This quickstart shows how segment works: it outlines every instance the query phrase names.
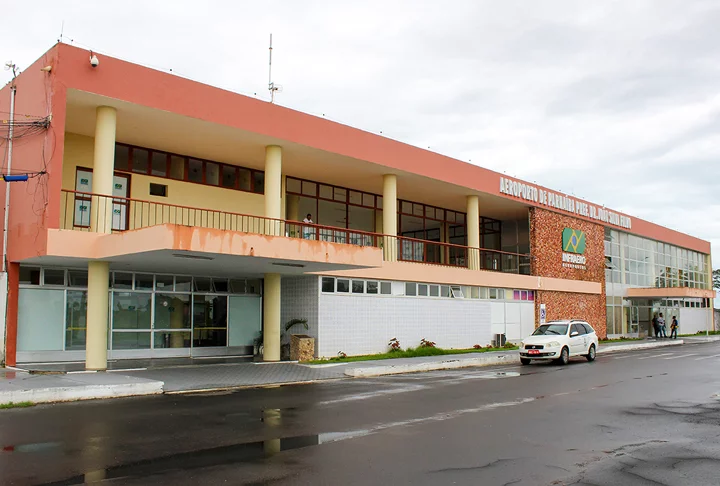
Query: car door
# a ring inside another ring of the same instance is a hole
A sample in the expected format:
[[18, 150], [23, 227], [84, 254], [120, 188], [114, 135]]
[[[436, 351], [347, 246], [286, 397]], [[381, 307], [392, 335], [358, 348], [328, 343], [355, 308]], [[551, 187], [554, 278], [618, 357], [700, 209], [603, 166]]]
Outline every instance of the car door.
[[583, 326], [576, 323], [571, 325], [569, 342], [571, 355], [583, 354], [584, 350], [584, 342], [587, 338], [586, 332]]

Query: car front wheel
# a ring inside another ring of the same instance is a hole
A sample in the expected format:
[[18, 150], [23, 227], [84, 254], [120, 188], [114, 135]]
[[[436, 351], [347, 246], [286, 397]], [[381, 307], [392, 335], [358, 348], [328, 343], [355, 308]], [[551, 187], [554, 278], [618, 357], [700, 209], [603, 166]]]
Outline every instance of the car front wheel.
[[587, 361], [590, 362], [594, 361], [596, 358], [596, 349], [594, 344], [593, 343], [590, 347], [586, 356]]
[[567, 365], [569, 362], [569, 351], [567, 347], [562, 348], [562, 349], [560, 357], [558, 359], [558, 363], [562, 365]]

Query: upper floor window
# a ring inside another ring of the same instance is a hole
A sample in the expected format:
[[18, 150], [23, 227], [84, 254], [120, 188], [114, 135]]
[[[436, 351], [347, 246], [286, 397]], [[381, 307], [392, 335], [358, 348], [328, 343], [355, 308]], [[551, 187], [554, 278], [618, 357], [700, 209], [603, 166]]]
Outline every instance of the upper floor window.
[[218, 187], [262, 194], [264, 193], [264, 172], [259, 170], [246, 168], [175, 154], [117, 143], [115, 147], [115, 170], [172, 179]]

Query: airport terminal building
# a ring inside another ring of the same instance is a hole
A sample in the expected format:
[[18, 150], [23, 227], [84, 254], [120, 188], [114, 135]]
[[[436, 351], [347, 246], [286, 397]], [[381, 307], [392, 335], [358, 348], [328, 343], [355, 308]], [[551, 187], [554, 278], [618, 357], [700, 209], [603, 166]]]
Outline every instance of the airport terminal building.
[[92, 67], [88, 50], [58, 43], [0, 92], [0, 112], [10, 113], [11, 90], [16, 89], [14, 122], [2, 121], [3, 138], [13, 129], [12, 173], [28, 175], [28, 180], [3, 184], [10, 194], [7, 252], [7, 303], [3, 353], [5, 364], [85, 360], [87, 369], [105, 369], [108, 359], [248, 355], [260, 339], [267, 362], [280, 359], [281, 343], [289, 340], [284, 324], [293, 319], [308, 319], [308, 330], [291, 330], [314, 336], [317, 357], [383, 352], [393, 337], [404, 347], [417, 346], [423, 337], [446, 349], [488, 345], [498, 333], [518, 341], [544, 320], [579, 317], [588, 321], [601, 336], [646, 336], [654, 312], [679, 317], [681, 334], [696, 332], [713, 326], [710, 243], [552, 190], [348, 126], [106, 56]]

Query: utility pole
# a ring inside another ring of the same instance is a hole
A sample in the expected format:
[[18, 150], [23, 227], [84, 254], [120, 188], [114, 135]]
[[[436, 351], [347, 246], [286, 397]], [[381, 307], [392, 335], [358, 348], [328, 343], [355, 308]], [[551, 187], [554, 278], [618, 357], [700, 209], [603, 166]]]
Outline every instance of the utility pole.
[[[14, 124], [14, 115], [16, 88], [15, 84], [16, 72], [16, 65], [9, 61], [5, 66], [13, 71], [13, 76], [10, 88], [10, 117], [8, 135], [8, 148], [7, 177], [11, 176], [13, 142]], [[6, 194], [4, 211], [3, 244], [3, 251], [2, 272], [7, 272], [7, 266], [8, 233], [9, 219], [10, 193], [10, 184], [6, 182], [5, 188]]]

